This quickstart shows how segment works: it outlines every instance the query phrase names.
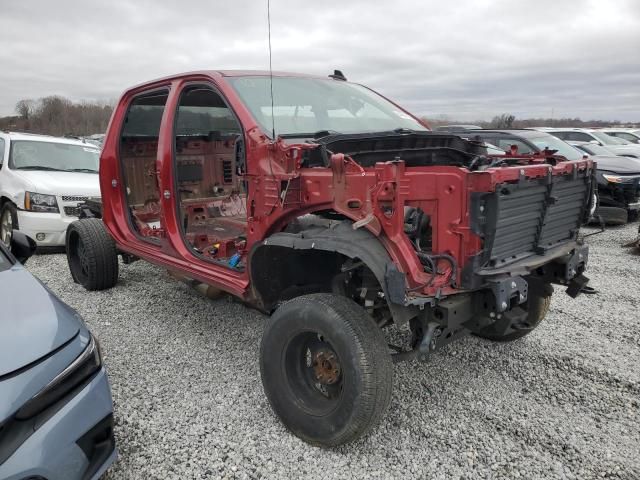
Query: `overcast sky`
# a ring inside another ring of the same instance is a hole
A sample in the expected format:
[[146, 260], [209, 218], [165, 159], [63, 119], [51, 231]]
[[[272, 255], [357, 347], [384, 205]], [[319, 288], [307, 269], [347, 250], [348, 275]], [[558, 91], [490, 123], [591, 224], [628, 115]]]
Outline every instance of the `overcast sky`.
[[[405, 0], [383, 1], [365, 0], [317, 1], [271, 0], [273, 69], [326, 74], [338, 67], [352, 81], [365, 84], [394, 99], [414, 113], [434, 118], [445, 116], [461, 120], [487, 119], [506, 111], [520, 117], [564, 117], [640, 121], [640, 0]], [[6, 0], [0, 3], [0, 115], [13, 114], [16, 100], [58, 94], [76, 100], [113, 100], [128, 86], [171, 73], [203, 69], [266, 69], [268, 65], [266, 0], [203, 1], [123, 0]]]

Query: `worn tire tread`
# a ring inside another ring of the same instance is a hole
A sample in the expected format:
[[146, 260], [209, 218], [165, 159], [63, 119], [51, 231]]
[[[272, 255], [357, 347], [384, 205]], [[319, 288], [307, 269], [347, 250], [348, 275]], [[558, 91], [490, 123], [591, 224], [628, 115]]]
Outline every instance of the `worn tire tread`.
[[[356, 341], [357, 362], [360, 367], [365, 387], [361, 393], [359, 414], [336, 436], [322, 441], [306, 436], [297, 430], [293, 432], [309, 443], [320, 446], [333, 447], [354, 441], [378, 424], [391, 401], [393, 377], [393, 365], [383, 333], [370, 316], [358, 305], [350, 299], [333, 294], [318, 293], [298, 297], [288, 301], [279, 308], [274, 315], [267, 320], [266, 331], [277, 322], [280, 315], [293, 308], [304, 307], [322, 308], [331, 315], [337, 316]], [[261, 377], [265, 383], [264, 358], [264, 335], [261, 344]], [[277, 414], [278, 408], [267, 395], [272, 407]]]
[[552, 296], [538, 296], [540, 297], [533, 297], [540, 302], [537, 308], [533, 312], [532, 311], [527, 319], [529, 324], [533, 326], [532, 330], [519, 330], [503, 335], [475, 333], [476, 336], [498, 342], [510, 342], [521, 338], [527, 335], [537, 328], [542, 321], [546, 316], [549, 310]]

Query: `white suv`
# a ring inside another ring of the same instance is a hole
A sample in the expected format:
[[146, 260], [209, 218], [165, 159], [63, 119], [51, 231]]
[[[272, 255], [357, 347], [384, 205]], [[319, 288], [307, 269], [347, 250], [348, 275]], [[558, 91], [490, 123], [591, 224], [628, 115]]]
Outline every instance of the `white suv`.
[[79, 212], [78, 204], [90, 197], [100, 197], [98, 173], [100, 150], [93, 145], [72, 139], [30, 134], [0, 131], [0, 240], [8, 244], [11, 239], [13, 230], [19, 230], [34, 239], [39, 246], [64, 246], [67, 225], [78, 218]]

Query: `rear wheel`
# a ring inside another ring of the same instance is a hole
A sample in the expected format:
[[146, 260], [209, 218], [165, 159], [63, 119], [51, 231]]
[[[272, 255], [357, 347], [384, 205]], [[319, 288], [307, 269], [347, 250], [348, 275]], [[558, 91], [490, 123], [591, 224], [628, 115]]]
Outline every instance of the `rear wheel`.
[[17, 211], [16, 206], [12, 203], [7, 201], [0, 210], [0, 240], [8, 247], [10, 246], [13, 235], [13, 231], [18, 228], [17, 215]]
[[350, 299], [332, 294], [313, 294], [295, 298], [281, 306], [267, 322], [261, 344], [260, 364], [262, 381], [265, 393], [273, 409], [287, 428], [307, 443], [324, 446], [337, 446], [357, 439], [378, 423], [390, 401], [392, 384], [392, 363], [385, 338], [373, 320], [363, 309]]
[[534, 295], [530, 291], [530, 295], [526, 303], [522, 306], [527, 312], [527, 316], [525, 322], [517, 326], [517, 328], [510, 328], [505, 331], [500, 333], [496, 332], [493, 325], [489, 325], [475, 334], [479, 337], [494, 341], [506, 342], [515, 340], [523, 337], [533, 331], [542, 321], [545, 317], [549, 309], [551, 300], [551, 296]]
[[74, 221], [67, 229], [66, 248], [69, 267], [74, 281], [80, 284], [88, 290], [103, 290], [113, 287], [117, 282], [119, 265], [115, 243], [107, 231], [101, 220], [93, 218]]

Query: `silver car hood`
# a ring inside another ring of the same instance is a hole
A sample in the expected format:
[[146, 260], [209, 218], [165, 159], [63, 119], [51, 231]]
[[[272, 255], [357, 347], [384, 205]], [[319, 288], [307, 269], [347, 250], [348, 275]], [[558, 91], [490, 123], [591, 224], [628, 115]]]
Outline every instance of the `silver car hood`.
[[0, 271], [0, 379], [31, 365], [59, 348], [76, 336], [83, 325], [82, 321], [74, 311], [62, 302], [40, 282], [18, 263], [7, 270]]

